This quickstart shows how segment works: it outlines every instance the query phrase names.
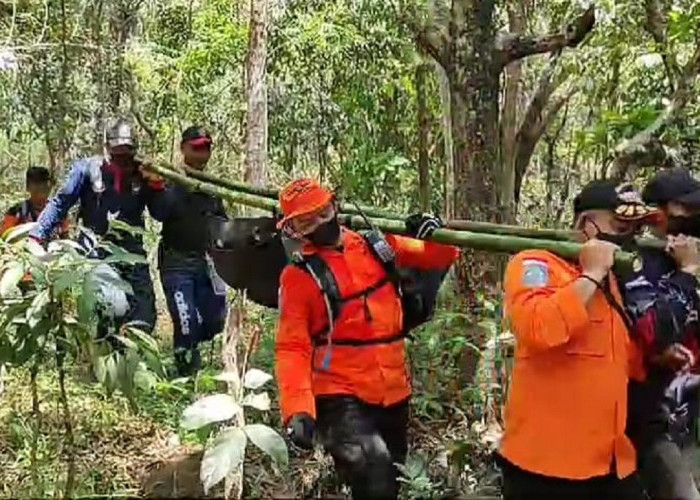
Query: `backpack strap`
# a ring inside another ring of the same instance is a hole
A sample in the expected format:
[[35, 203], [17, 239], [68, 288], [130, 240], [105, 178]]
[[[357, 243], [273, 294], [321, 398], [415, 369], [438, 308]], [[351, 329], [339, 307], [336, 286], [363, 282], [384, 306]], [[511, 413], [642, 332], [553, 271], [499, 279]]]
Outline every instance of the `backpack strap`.
[[329, 329], [339, 316], [343, 301], [337, 281], [335, 277], [327, 264], [320, 256], [314, 254], [306, 257], [302, 260], [294, 264], [310, 274], [319, 287], [321, 292], [324, 297], [329, 315]]
[[394, 251], [384, 236], [380, 231], [374, 230], [372, 231], [365, 231], [361, 233], [367, 244], [372, 254], [380, 263], [386, 272], [388, 280], [392, 282], [399, 297], [402, 297], [401, 278], [396, 265], [396, 256]]

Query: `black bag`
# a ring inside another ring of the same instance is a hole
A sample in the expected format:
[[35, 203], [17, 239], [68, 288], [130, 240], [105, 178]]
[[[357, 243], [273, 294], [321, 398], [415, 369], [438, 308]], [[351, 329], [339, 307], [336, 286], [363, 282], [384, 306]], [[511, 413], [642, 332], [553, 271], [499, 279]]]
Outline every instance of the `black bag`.
[[235, 290], [245, 290], [248, 297], [254, 302], [270, 308], [278, 308], [278, 299], [279, 279], [283, 269], [287, 264], [287, 259], [276, 224], [275, 219], [269, 217], [251, 218], [234, 218], [229, 220], [222, 217], [212, 216], [209, 220], [209, 247], [208, 252], [214, 264], [217, 273], [225, 283]]
[[[212, 216], [209, 223], [210, 245], [209, 254], [220, 277], [233, 289], [247, 291], [248, 298], [261, 305], [272, 308], [278, 308], [279, 278], [285, 266], [289, 263], [275, 219], [271, 217], [228, 219]], [[423, 271], [411, 268], [396, 268], [393, 261], [385, 263], [375, 252], [375, 256], [382, 263], [387, 273], [387, 279], [393, 283], [401, 297], [404, 316], [404, 334], [430, 320], [434, 313], [438, 292], [448, 270]], [[337, 318], [343, 303], [349, 299], [341, 297], [333, 274], [322, 259], [314, 258], [294, 263], [309, 272], [306, 263], [311, 263], [311, 268], [331, 306], [333, 317]], [[374, 249], [372, 242], [365, 233], [370, 248]]]

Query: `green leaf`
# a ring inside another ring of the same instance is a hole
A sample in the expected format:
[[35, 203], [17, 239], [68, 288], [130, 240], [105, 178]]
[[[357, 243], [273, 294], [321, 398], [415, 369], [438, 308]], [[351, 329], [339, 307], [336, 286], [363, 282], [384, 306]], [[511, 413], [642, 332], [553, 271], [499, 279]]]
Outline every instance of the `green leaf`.
[[261, 370], [253, 368], [245, 374], [243, 383], [246, 388], [255, 390], [261, 387], [266, 383], [271, 380], [272, 380], [272, 376], [265, 372]]
[[283, 438], [276, 432], [268, 426], [261, 424], [249, 424], [244, 427], [244, 430], [249, 439], [259, 448], [273, 459], [277, 463], [284, 466], [288, 465], [288, 452], [286, 444]]
[[53, 287], [55, 295], [60, 295], [66, 291], [74, 286], [81, 279], [81, 275], [74, 270], [70, 269], [62, 270], [58, 272], [53, 281]]
[[98, 289], [100, 285], [107, 287], [113, 287], [122, 291], [128, 294], [133, 294], [133, 289], [130, 283], [120, 277], [116, 270], [106, 265], [99, 265], [95, 267], [90, 275], [90, 278]]
[[92, 280], [87, 279], [83, 282], [82, 291], [77, 300], [78, 312], [78, 316], [82, 324], [87, 324], [93, 321], [95, 314], [96, 294], [96, 290]]
[[15, 296], [19, 295], [19, 290], [18, 285], [25, 273], [24, 265], [20, 262], [12, 262], [4, 272], [0, 281], [0, 296], [4, 298], [11, 296]]
[[27, 223], [12, 227], [2, 234], [2, 239], [8, 243], [13, 243], [23, 239], [33, 230], [37, 223], [33, 222], [31, 223]]
[[43, 290], [34, 297], [31, 305], [27, 311], [26, 316], [28, 324], [31, 329], [35, 328], [44, 317], [46, 313], [46, 309], [50, 302], [49, 290]]
[[231, 419], [237, 412], [241, 411], [241, 407], [235, 402], [234, 398], [226, 394], [217, 394], [203, 397], [184, 410], [181, 422], [181, 426], [186, 429], [197, 429], [211, 423], [223, 421]]
[[156, 385], [157, 379], [154, 373], [142, 366], [139, 367], [134, 375], [134, 385], [139, 389], [143, 391], [151, 391]]
[[262, 411], [268, 411], [270, 408], [270, 400], [269, 396], [267, 392], [255, 394], [249, 394], [245, 396], [242, 402], [242, 405], [252, 407]]
[[244, 459], [247, 440], [246, 434], [239, 428], [229, 428], [220, 433], [217, 437], [212, 447], [207, 448], [202, 459], [200, 470], [200, 478], [203, 484], [205, 494], [208, 494], [209, 490], [237, 468]]

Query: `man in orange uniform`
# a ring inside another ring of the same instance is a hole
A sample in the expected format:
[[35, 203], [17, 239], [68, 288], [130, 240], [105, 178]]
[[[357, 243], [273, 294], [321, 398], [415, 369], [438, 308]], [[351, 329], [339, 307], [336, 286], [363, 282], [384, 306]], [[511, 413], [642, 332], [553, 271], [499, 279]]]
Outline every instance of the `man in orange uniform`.
[[[369, 238], [340, 226], [333, 194], [309, 178], [290, 183], [279, 195], [283, 217], [279, 225], [289, 242], [296, 246], [295, 262], [284, 269], [280, 282], [280, 317], [276, 340], [276, 371], [280, 389], [281, 412], [291, 440], [300, 447], [312, 448], [316, 427], [321, 441], [333, 457], [338, 471], [349, 481], [354, 499], [395, 498], [398, 493], [397, 472], [393, 464], [404, 461], [407, 450], [408, 401], [411, 391], [404, 350], [402, 301], [380, 258], [390, 255], [398, 267], [411, 267], [426, 270], [446, 270], [458, 258], [458, 248], [410, 238], [386, 234], [375, 247]], [[408, 232], [417, 238], [425, 238], [442, 225], [438, 217], [426, 214], [409, 217], [406, 224]], [[318, 272], [319, 260], [331, 276], [342, 299], [335, 311], [328, 299], [332, 292], [321, 289], [324, 271]]]
[[[0, 230], [0, 235], [5, 233], [9, 229], [18, 225], [37, 221], [39, 215], [46, 205], [51, 189], [51, 178], [49, 170], [43, 167], [34, 166], [29, 168], [26, 172], [26, 189], [29, 195], [28, 198], [14, 205], [5, 213]], [[66, 235], [68, 231], [68, 219], [64, 219], [59, 229], [59, 235], [62, 237]]]
[[585, 186], [574, 202], [575, 226], [586, 238], [576, 264], [541, 249], [525, 251], [514, 256], [507, 266], [505, 277], [505, 311], [517, 340], [512, 381], [505, 414], [505, 430], [499, 453], [504, 479], [504, 499], [575, 499], [618, 500], [643, 498], [636, 474], [636, 456], [631, 441], [625, 436], [627, 383], [633, 366], [640, 367], [641, 363], [628, 335], [629, 318], [625, 316], [618, 286], [611, 271], [615, 251], [633, 237], [638, 224], [654, 212], [642, 204], [638, 194], [618, 188], [613, 181], [595, 181]]

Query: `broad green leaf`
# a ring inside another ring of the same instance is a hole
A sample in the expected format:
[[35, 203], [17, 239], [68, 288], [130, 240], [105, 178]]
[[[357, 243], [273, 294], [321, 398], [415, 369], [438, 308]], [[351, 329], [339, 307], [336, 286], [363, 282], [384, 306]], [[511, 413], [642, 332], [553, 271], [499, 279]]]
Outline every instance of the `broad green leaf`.
[[34, 329], [45, 316], [47, 307], [50, 302], [49, 290], [43, 290], [34, 297], [31, 305], [27, 311], [26, 316], [28, 324], [30, 328]]
[[30, 223], [20, 224], [9, 229], [2, 234], [2, 239], [8, 243], [14, 243], [25, 238], [34, 228], [36, 225], [35, 221]]
[[226, 394], [217, 394], [203, 397], [184, 410], [181, 422], [181, 426], [186, 429], [197, 429], [211, 423], [223, 421], [231, 419], [237, 412], [241, 411], [241, 407], [235, 402], [234, 398]]
[[209, 490], [223, 479], [231, 472], [237, 468], [243, 460], [245, 455], [245, 449], [247, 442], [246, 434], [239, 428], [229, 428], [220, 433], [215, 440], [213, 446], [207, 448], [202, 459], [200, 470], [200, 480], [202, 481], [205, 494], [208, 494]]
[[269, 396], [267, 392], [255, 394], [249, 394], [245, 396], [242, 402], [242, 405], [252, 407], [262, 411], [266, 411], [270, 409], [270, 400]]
[[87, 279], [83, 282], [82, 291], [78, 297], [77, 303], [78, 309], [78, 316], [81, 322], [85, 324], [92, 322], [95, 314], [96, 294], [95, 296], [96, 291], [92, 280]]
[[133, 294], [133, 289], [130, 283], [120, 277], [116, 270], [106, 265], [98, 265], [93, 270], [90, 277], [98, 288], [100, 286], [113, 287], [122, 291], [128, 294]]
[[54, 276], [53, 283], [53, 287], [55, 295], [60, 295], [78, 283], [82, 276], [74, 270], [66, 269], [60, 271]]
[[113, 335], [114, 339], [115, 338], [125, 346], [130, 349], [138, 349], [138, 347], [136, 343], [132, 340], [124, 336], [120, 335]]
[[249, 424], [244, 427], [244, 430], [249, 439], [259, 448], [273, 459], [277, 463], [284, 466], [288, 465], [288, 452], [286, 444], [283, 438], [276, 432], [268, 426], [261, 424]]
[[139, 366], [139, 367], [134, 375], [134, 385], [138, 388], [143, 391], [150, 391], [156, 386], [157, 380], [156, 376], [151, 371], [147, 369], [143, 366]]
[[265, 372], [261, 370], [253, 368], [251, 369], [245, 374], [243, 383], [246, 388], [255, 390], [261, 387], [266, 383], [271, 380], [272, 380], [272, 376]]
[[0, 296], [4, 298], [15, 295], [19, 293], [18, 285], [25, 273], [24, 265], [20, 262], [12, 262], [3, 273], [0, 282]]
[[107, 391], [108, 395], [111, 395], [115, 390], [118, 378], [118, 358], [121, 357], [117, 354], [113, 354], [108, 357], [105, 363], [105, 377], [104, 384]]

